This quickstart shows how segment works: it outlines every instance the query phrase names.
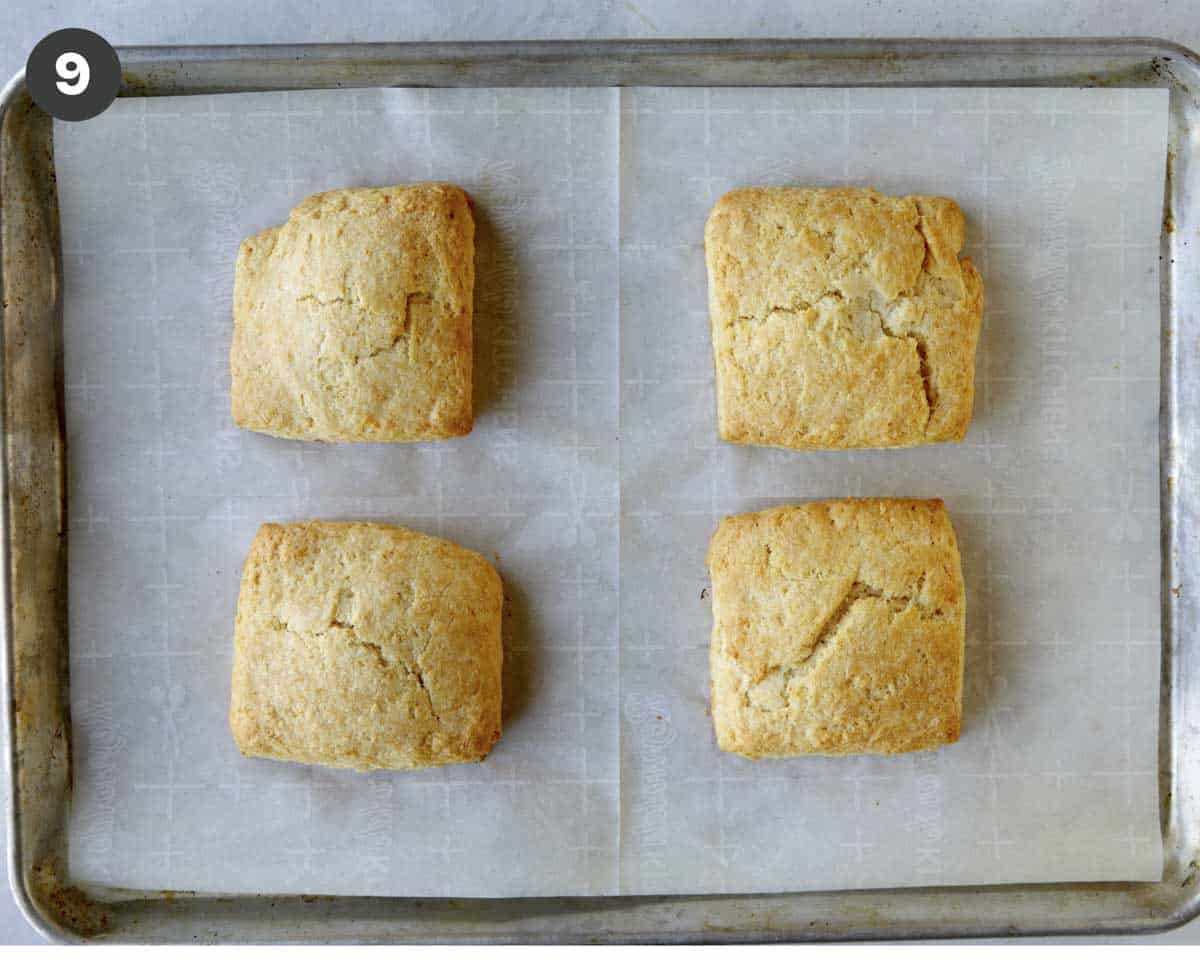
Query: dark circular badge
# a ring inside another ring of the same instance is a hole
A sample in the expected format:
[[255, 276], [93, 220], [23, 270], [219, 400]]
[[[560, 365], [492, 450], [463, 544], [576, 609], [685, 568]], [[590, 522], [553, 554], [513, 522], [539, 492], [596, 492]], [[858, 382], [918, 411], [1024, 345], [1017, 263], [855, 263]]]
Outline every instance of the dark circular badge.
[[119, 59], [113, 47], [103, 38], [92, 31], [76, 28], [57, 30], [46, 36], [35, 46], [26, 63], [26, 85], [35, 103], [54, 118], [67, 121], [87, 120], [103, 112], [116, 98], [121, 78]]

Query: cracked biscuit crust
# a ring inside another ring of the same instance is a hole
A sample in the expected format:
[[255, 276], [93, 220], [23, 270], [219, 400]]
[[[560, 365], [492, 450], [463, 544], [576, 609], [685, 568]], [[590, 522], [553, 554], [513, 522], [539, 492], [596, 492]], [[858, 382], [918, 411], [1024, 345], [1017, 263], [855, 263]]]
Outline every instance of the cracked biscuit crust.
[[244, 240], [238, 254], [233, 304], [234, 330], [231, 357], [233, 418], [237, 426], [286, 438], [332, 441], [408, 441], [441, 439], [468, 434], [472, 428], [472, 301], [474, 281], [474, 225], [466, 193], [448, 183], [336, 190], [309, 197], [294, 209], [286, 223]]
[[385, 524], [309, 522], [288, 525], [266, 524], [260, 528], [245, 563], [236, 617], [230, 722], [236, 744], [244, 755], [360, 769], [412, 769], [482, 759], [501, 735], [502, 585], [494, 568], [478, 554], [442, 539]]
[[731, 191], [718, 201], [707, 220], [705, 238], [720, 437], [733, 442], [805, 449], [896, 447], [964, 438], [971, 417], [974, 389], [974, 359], [983, 310], [983, 282], [969, 259], [959, 259], [965, 220], [953, 200], [930, 196], [890, 197], [865, 189], [750, 188]]
[[712, 714], [719, 748], [753, 758], [819, 754], [894, 753], [930, 749], [955, 741], [960, 732], [965, 623], [965, 599], [957, 542], [941, 500], [864, 499], [833, 501], [784, 507], [723, 518], [709, 545], [708, 563], [712, 579], [713, 630], [710, 651]]

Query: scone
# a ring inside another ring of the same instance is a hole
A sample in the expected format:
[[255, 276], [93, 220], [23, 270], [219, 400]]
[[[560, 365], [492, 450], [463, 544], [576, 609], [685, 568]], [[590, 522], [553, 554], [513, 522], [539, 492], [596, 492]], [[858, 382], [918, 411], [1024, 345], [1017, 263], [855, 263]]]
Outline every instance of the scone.
[[708, 549], [714, 623], [710, 650], [712, 713], [719, 748], [753, 758], [820, 754], [895, 753], [931, 749], [957, 740], [960, 732], [964, 652], [965, 604], [959, 554], [953, 529], [941, 500], [860, 499], [789, 506], [722, 518]]
[[235, 742], [243, 755], [359, 769], [412, 769], [482, 759], [501, 735], [502, 585], [494, 568], [481, 555], [442, 539], [385, 524], [309, 522], [285, 525], [265, 524], [260, 528], [245, 563], [236, 617], [230, 722]]
[[728, 441], [803, 449], [898, 447], [964, 438], [971, 417], [974, 391], [974, 363], [983, 307], [983, 282], [969, 259], [958, 259], [964, 236], [964, 217], [953, 200], [931, 196], [889, 197], [867, 189], [750, 188], [731, 191], [718, 201], [707, 220], [705, 238], [720, 437]]
[[264, 231], [242, 242], [237, 261], [233, 304], [234, 328], [231, 356], [233, 418], [237, 426], [286, 438], [331, 441], [412, 441], [442, 439], [467, 434], [472, 430], [472, 331], [474, 268], [474, 224], [466, 193], [449, 184], [422, 184], [372, 189], [342, 189], [311, 196], [294, 209], [285, 225]]

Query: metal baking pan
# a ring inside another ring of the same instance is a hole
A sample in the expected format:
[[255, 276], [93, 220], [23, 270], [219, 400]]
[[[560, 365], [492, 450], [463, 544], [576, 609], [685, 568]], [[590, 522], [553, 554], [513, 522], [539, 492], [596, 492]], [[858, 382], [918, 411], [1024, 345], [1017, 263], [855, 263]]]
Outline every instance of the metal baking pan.
[[1161, 413], [1162, 675], [1159, 760], [1164, 877], [1157, 883], [1075, 883], [734, 896], [673, 896], [467, 900], [348, 897], [200, 896], [188, 892], [79, 887], [67, 873], [67, 819], [72, 790], [66, 598], [67, 519], [62, 348], [62, 267], [50, 119], [32, 103], [19, 73], [0, 95], [0, 252], [2, 271], [2, 543], [4, 717], [9, 747], [9, 871], [15, 897], [31, 923], [50, 940], [95, 942], [210, 941], [424, 942], [765, 941], [1153, 932], [1183, 923], [1200, 913], [1200, 582], [1196, 581], [1200, 491], [1191, 471], [1200, 432], [1200, 98], [1200, 57], [1160, 39], [1123, 40], [570, 42], [121, 48], [124, 97], [339, 87], [437, 86], [753, 85], [758, 86], [1069, 86], [1158, 87], [1170, 90], [1170, 135], [1161, 254]]

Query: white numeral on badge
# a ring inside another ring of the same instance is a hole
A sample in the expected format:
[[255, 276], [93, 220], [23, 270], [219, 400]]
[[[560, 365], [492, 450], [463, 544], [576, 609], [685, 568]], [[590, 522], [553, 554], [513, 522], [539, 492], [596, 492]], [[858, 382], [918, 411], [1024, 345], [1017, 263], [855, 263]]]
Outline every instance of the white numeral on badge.
[[85, 92], [90, 82], [90, 68], [87, 60], [80, 54], [73, 52], [65, 52], [58, 57], [55, 63], [56, 74], [62, 79], [56, 82], [57, 89], [63, 94], [70, 96], [75, 96]]

